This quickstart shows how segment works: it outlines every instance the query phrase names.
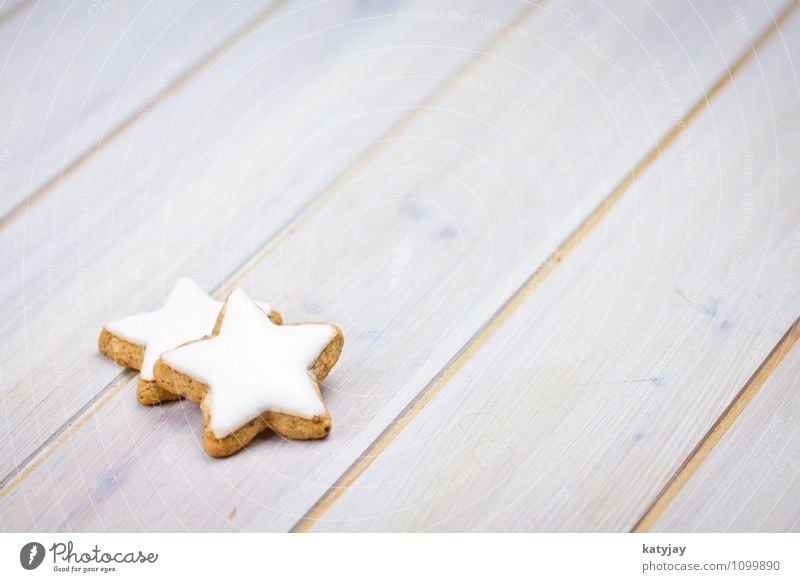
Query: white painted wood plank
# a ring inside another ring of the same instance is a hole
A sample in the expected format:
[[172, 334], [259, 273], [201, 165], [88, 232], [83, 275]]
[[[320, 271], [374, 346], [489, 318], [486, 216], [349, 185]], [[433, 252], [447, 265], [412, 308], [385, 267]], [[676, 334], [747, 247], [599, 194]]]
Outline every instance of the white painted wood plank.
[[5, 136], [0, 164], [0, 217], [4, 216], [123, 122], [152, 108], [158, 95], [271, 5], [273, 0], [225, 3], [212, 0], [128, 2], [99, 2], [92, 0], [81, 0], [74, 2], [36, 3], [19, 11], [4, 25], [0, 39], [0, 129]]
[[[334, 431], [325, 442], [297, 443], [266, 437], [232, 459], [212, 463], [199, 450], [196, 406], [184, 404], [162, 408], [162, 415], [134, 406], [132, 398], [115, 397], [2, 500], [5, 529], [288, 529], [319, 497], [569, 232], [675, 121], [676, 107], [687, 109], [747, 46], [733, 20], [712, 10], [701, 19], [684, 5], [670, 3], [657, 15], [638, 2], [621, 5], [614, 19], [601, 9], [574, 2], [556, 5], [524, 22], [526, 32], [501, 43], [495, 54], [455, 81], [451, 88], [245, 278], [243, 284], [252, 295], [271, 298], [290, 320], [330, 320], [344, 326], [348, 339], [341, 361], [325, 386], [326, 398], [334, 418]], [[562, 8], [581, 14], [611, 55], [625, 55], [625, 78], [564, 26]], [[52, 487], [65, 474], [80, 474], [80, 482], [68, 491]], [[771, 14], [755, 12], [748, 15], [753, 26], [764, 26]], [[671, 92], [663, 92], [658, 71], [670, 82]], [[660, 69], [654, 70], [651, 60], [660, 59]], [[40, 510], [43, 497], [52, 502]]]
[[780, 532], [800, 532], [800, 344], [796, 346], [772, 374], [741, 415], [654, 525], [651, 531]]
[[[385, 6], [325, 2], [299, 11], [283, 5], [273, 19], [200, 77], [166, 101], [67, 180], [19, 221], [0, 231], [0, 268], [4, 273], [0, 294], [1, 347], [2, 399], [5, 435], [0, 453], [0, 474], [7, 475], [116, 377], [120, 370], [97, 353], [96, 338], [100, 324], [128, 313], [148, 310], [159, 304], [178, 276], [191, 275], [206, 289], [213, 290], [370, 147], [499, 32], [490, 27], [453, 20], [433, 21], [399, 17], [398, 6], [411, 10], [424, 5], [417, 1]], [[511, 0], [494, 4], [482, 14], [506, 22], [520, 11], [520, 3]], [[474, 0], [460, 9], [478, 12], [479, 0]]]
[[800, 174], [795, 160], [800, 143], [800, 102], [794, 69], [800, 43], [800, 14], [794, 14], [780, 38], [776, 36], [688, 128], [688, 133], [669, 148], [607, 216], [519, 308], [500, 331], [466, 365], [326, 513], [317, 530], [613, 530], [629, 530], [800, 313], [800, 288], [792, 282], [800, 252], [800, 200], [795, 193]]

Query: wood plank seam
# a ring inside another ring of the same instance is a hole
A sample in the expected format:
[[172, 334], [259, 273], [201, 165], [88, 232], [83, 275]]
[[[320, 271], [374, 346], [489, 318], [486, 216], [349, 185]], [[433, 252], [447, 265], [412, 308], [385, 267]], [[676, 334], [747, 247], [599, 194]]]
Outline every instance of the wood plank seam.
[[[368, 150], [351, 164], [315, 198], [288, 220], [286, 224], [257, 251], [254, 257], [248, 258], [227, 277], [228, 284], [221, 283], [212, 292], [212, 296], [221, 299], [261, 262], [312, 217], [348, 182], [379, 154], [428, 108], [442, 97], [453, 85], [452, 79], [465, 74], [495, 48], [507, 36], [502, 29], [472, 56], [470, 60], [441, 83], [403, 118], [386, 132], [385, 136], [376, 141], [377, 145]], [[84, 407], [40, 445], [8, 475], [0, 481], [0, 501], [6, 496], [63, 444], [82, 426], [118, 394], [124, 386], [135, 378], [136, 372], [128, 371], [118, 376], [101, 389], [88, 405]], [[524, 7], [511, 23], [516, 26], [523, 22], [532, 11], [541, 5], [526, 2]], [[91, 402], [98, 402], [93, 408]]]
[[133, 370], [125, 370], [116, 376], [114, 380], [102, 391], [96, 395], [70, 418], [0, 482], [0, 501], [48, 458], [49, 454], [38, 456], [45, 448], [50, 447], [50, 452], [55, 451], [83, 426], [102, 408], [127, 386], [137, 376]]
[[[391, 145], [394, 140], [403, 135], [408, 127], [421, 115], [451, 89], [457, 79], [461, 78], [472, 69], [503, 40], [507, 37], [503, 32], [491, 38], [481, 49], [476, 51], [473, 57], [458, 70], [441, 83], [417, 106], [413, 107], [410, 113], [398, 122], [385, 138], [377, 140], [376, 145], [368, 150], [358, 159], [337, 179], [293, 218], [289, 220], [287, 225], [248, 260], [240, 271], [235, 271], [224, 291], [225, 295], [238, 285], [241, 281], [314, 215], [370, 163]], [[520, 12], [508, 26], [520, 26], [536, 8], [542, 9], [541, 5], [525, 2], [526, 6]]]
[[690, 480], [769, 378], [800, 339], [800, 316], [798, 318], [772, 350], [767, 357], [745, 384], [682, 464], [632, 529], [635, 534], [649, 531]]
[[181, 74], [159, 92], [146, 99], [144, 103], [107, 133], [103, 134], [98, 141], [84, 150], [73, 160], [36, 190], [11, 208], [0, 220], [0, 230], [25, 215], [30, 206], [39, 202], [48, 194], [56, 189], [63, 179], [76, 171], [99, 153], [104, 147], [113, 142], [167, 98], [186, 85], [189, 81], [221, 59], [228, 49], [240, 42], [261, 25], [270, 19], [274, 14], [287, 0], [276, 0], [238, 31], [222, 42], [208, 54]]
[[502, 326], [556, 267], [604, 217], [630, 187], [635, 183], [638, 176], [660, 157], [662, 151], [671, 145], [717, 94], [731, 81], [738, 71], [754, 57], [757, 51], [779, 28], [790, 15], [798, 3], [793, 1], [715, 83], [711, 88], [667, 134], [640, 160], [623, 180], [509, 299], [445, 366], [417, 396], [373, 442], [365, 451], [320, 498], [315, 504], [290, 530], [299, 533], [309, 531], [324, 514], [418, 414], [466, 364], [469, 360]]

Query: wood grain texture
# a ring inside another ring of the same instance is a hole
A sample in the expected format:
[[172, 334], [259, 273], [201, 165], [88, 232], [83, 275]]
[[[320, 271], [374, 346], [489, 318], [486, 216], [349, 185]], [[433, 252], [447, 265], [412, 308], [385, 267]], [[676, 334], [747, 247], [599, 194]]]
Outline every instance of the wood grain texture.
[[36, 3], [17, 11], [4, 27], [0, 40], [0, 86], [0, 129], [6, 136], [0, 168], [0, 218], [19, 220], [24, 213], [26, 199], [37, 195], [41, 189], [57, 189], [59, 178], [77, 159], [89, 157], [102, 140], [156, 107], [163, 94], [190, 72], [202, 66], [203, 62], [247, 23], [269, 8], [273, 0], [226, 3], [204, 0], [189, 3], [176, 0], [161, 2], [100, 2], [84, 0], [70, 3]]
[[800, 313], [800, 288], [793, 282], [800, 253], [800, 201], [795, 192], [800, 173], [794, 159], [800, 145], [800, 99], [792, 60], [800, 47], [800, 14], [795, 10], [780, 34], [774, 34], [661, 157], [508, 320], [315, 523], [314, 530], [419, 530], [618, 531], [631, 528]]
[[[4, 436], [0, 457], [0, 473], [7, 476], [117, 378], [120, 370], [97, 354], [96, 335], [103, 322], [156, 307], [179, 276], [192, 275], [205, 289], [219, 291], [222, 283], [402, 119], [415, 113], [416, 107], [500, 31], [487, 26], [466, 25], [456, 20], [432, 21], [398, 17], [399, 8], [419, 9], [419, 1], [385, 6], [326, 2], [306, 8], [283, 4], [270, 22], [241, 42], [218, 63], [163, 102], [92, 161], [78, 169], [20, 220], [0, 230], [0, 242], [7, 251], [0, 258], [5, 283], [0, 291], [0, 317], [4, 334], [0, 359]], [[505, 23], [522, 9], [518, 1], [495, 2], [484, 14]], [[461, 7], [477, 13], [478, 0]]]
[[655, 523], [651, 531], [800, 532], [800, 343], [800, 327], [796, 326], [793, 334], [794, 346], [720, 441]]
[[[351, 175], [327, 194], [326, 201], [237, 279], [253, 297], [268, 297], [289, 321], [310, 319], [334, 321], [344, 327], [348, 345], [324, 390], [335, 428], [326, 442], [308, 444], [265, 438], [231, 459], [211, 465], [199, 449], [197, 409], [185, 403], [163, 408], [157, 416], [120, 397], [112, 398], [51, 453], [46, 450], [31, 472], [1, 500], [5, 529], [218, 529], [285, 530], [293, 525], [446, 364], [581, 221], [728, 68], [749, 46], [731, 15], [695, 13], [677, 2], [655, 12], [638, 2], [626, 3], [611, 15], [601, 7], [566, 1], [536, 12], [521, 24], [523, 32], [501, 40], [489, 55], [450, 80], [449, 86]], [[620, 55], [625, 75], [582, 41], [566, 10], [592, 25], [607, 54]], [[748, 13], [749, 23], [762, 29], [772, 17], [766, 9]], [[82, 481], [70, 490], [58, 490], [53, 483], [77, 473]], [[37, 499], [58, 499], [40, 512]], [[257, 232], [265, 217], [259, 215], [251, 224]], [[234, 224], [241, 230], [243, 210]], [[440, 434], [449, 419], [442, 416]]]
[[800, 338], [800, 331], [795, 323], [773, 348], [769, 355], [744, 385], [686, 459], [679, 469], [672, 477], [634, 527], [632, 532], [649, 532], [665, 511], [717, 446], [750, 403]]

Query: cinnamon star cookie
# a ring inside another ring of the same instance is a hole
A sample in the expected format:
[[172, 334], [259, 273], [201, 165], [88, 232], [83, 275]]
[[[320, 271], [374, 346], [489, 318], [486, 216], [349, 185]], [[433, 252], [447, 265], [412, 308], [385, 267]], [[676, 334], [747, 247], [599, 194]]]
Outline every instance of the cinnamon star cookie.
[[200, 403], [204, 421], [203, 448], [211, 457], [229, 456], [245, 446], [259, 433], [269, 428], [289, 439], [318, 439], [327, 436], [331, 426], [330, 415], [323, 402], [319, 386], [338, 359], [344, 343], [343, 332], [335, 325], [316, 323], [277, 325], [240, 289], [236, 289], [227, 297], [212, 337], [191, 342], [164, 353], [155, 365], [155, 380], [170, 391]]

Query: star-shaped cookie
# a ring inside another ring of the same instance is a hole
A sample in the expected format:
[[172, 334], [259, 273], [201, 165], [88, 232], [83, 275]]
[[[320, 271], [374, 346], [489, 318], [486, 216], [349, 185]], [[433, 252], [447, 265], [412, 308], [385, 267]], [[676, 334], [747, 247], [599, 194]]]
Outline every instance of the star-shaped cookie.
[[[121, 365], [141, 371], [137, 387], [137, 398], [140, 403], [150, 405], [169, 400], [175, 400], [181, 397], [158, 385], [153, 370], [156, 361], [162, 353], [189, 341], [211, 335], [223, 304], [206, 294], [191, 278], [183, 277], [177, 281], [163, 307], [159, 310], [134, 315], [106, 324], [101, 331], [98, 342], [99, 351]], [[258, 304], [278, 324], [282, 323], [280, 314], [271, 310], [266, 304]]]
[[345, 336], [336, 325], [316, 323], [276, 325], [238, 288], [229, 295], [220, 314], [220, 322], [212, 337], [191, 342], [162, 354], [155, 367], [156, 380], [171, 391], [201, 404], [204, 421], [203, 448], [212, 457], [221, 457], [231, 455], [245, 446], [259, 433], [269, 428], [289, 439], [316, 439], [326, 437], [332, 422], [320, 394], [319, 383], [325, 379], [341, 353]]

